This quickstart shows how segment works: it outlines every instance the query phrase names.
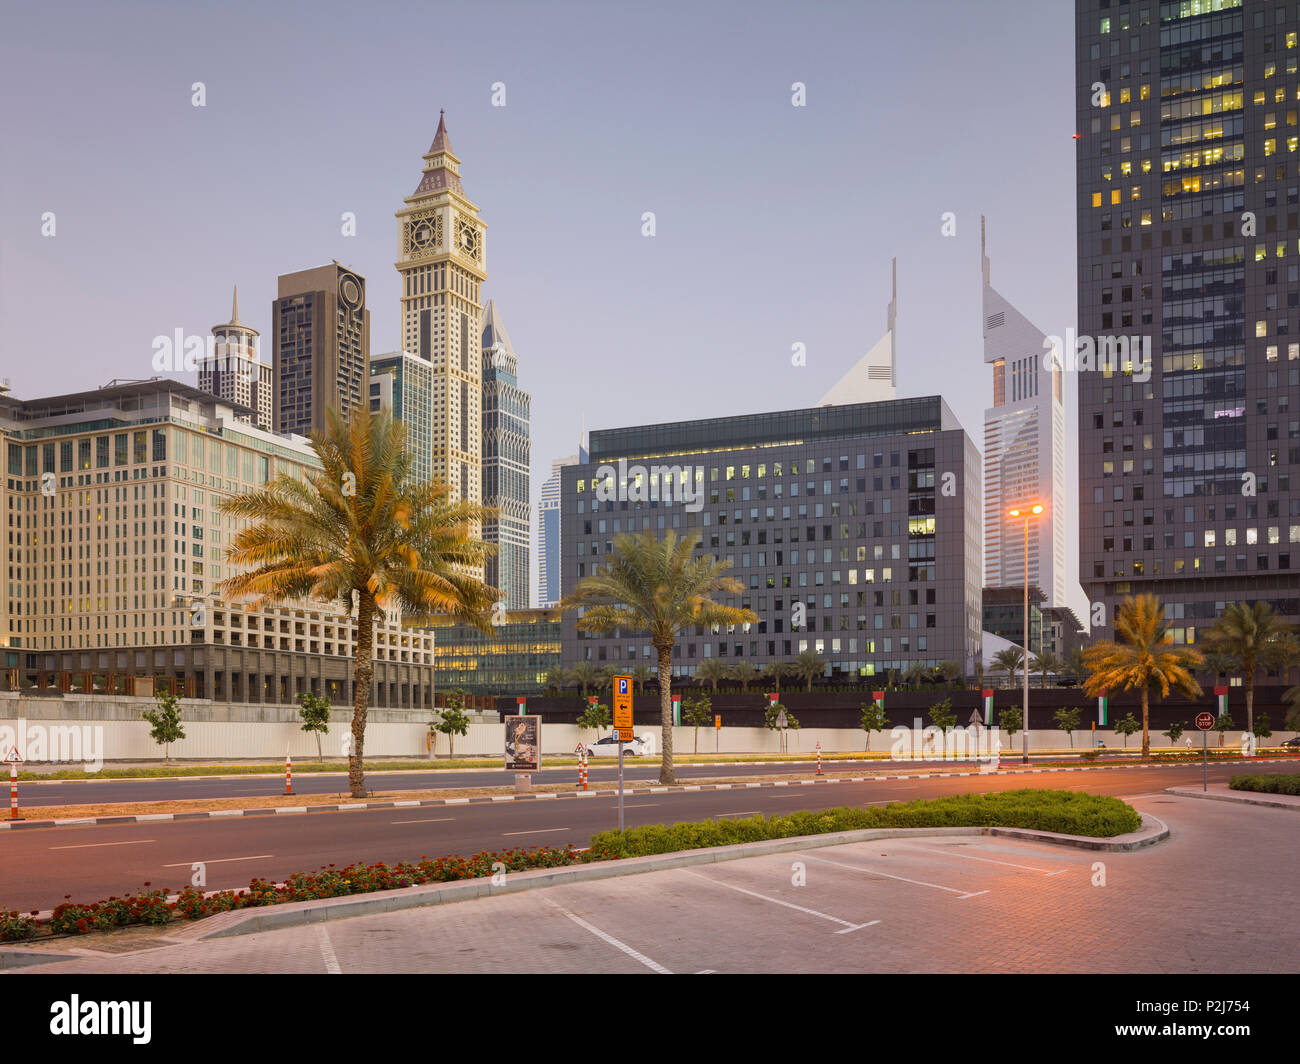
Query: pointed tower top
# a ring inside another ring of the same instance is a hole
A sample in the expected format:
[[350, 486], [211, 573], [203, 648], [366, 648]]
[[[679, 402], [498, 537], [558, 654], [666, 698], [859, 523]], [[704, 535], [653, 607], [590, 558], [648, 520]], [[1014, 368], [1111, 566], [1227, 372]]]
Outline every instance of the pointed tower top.
[[989, 286], [991, 282], [991, 263], [986, 252], [986, 222], [985, 217], [981, 214], [981, 255], [982, 277], [984, 286]]
[[445, 112], [440, 108], [440, 120], [432, 143], [429, 152], [431, 154], [441, 151], [451, 152], [450, 144], [445, 122]]
[[238, 306], [238, 296], [237, 285], [235, 285], [233, 291], [232, 313], [231, 318], [231, 323], [239, 323]]
[[453, 191], [463, 197], [465, 193], [459, 176], [459, 161], [451, 148], [445, 122], [445, 112], [440, 110], [440, 119], [432, 144], [424, 156], [424, 168], [421, 181], [412, 197], [438, 192], [445, 189]]

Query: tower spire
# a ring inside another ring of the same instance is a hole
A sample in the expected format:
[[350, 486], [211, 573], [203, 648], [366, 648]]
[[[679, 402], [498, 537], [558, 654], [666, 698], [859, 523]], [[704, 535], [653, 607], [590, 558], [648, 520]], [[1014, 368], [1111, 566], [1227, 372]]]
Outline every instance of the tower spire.
[[982, 277], [983, 283], [986, 287], [991, 284], [991, 263], [986, 252], [986, 221], [985, 216], [981, 215], [981, 257]]
[[238, 297], [237, 284], [235, 284], [233, 292], [231, 323], [239, 323], [238, 306]]

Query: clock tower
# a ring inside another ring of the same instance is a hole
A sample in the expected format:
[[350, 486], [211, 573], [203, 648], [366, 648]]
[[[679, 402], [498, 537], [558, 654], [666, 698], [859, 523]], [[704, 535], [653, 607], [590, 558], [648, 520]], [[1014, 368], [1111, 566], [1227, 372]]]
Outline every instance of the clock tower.
[[478, 217], [478, 207], [466, 197], [459, 174], [459, 160], [452, 151], [442, 114], [431, 146], [423, 157], [424, 167], [419, 185], [396, 213], [398, 225], [398, 259], [395, 265], [401, 276], [402, 347], [430, 364], [432, 375], [432, 475], [449, 483], [453, 500], [481, 502], [481, 423], [482, 419], [481, 286], [485, 278], [485, 225]]

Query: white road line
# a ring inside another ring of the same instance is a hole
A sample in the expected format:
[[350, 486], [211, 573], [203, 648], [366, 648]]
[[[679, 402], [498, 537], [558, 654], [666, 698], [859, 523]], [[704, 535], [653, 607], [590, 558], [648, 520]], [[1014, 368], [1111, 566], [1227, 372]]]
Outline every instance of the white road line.
[[705, 876], [687, 869], [680, 869], [686, 874], [694, 876], [716, 885], [776, 904], [843, 925], [843, 929], [834, 933], [841, 934], [878, 924], [880, 920], [874, 920], [860, 924], [853, 924], [847, 921], [804, 907]]
[[1062, 869], [1051, 872], [1035, 866], [1027, 866], [973, 855], [954, 853], [950, 853], [944, 850], [925, 847], [913, 847], [918, 850], [956, 858], [967, 859], [996, 864], [1019, 869], [1041, 872], [1047, 875], [1055, 875], [1066, 870]]
[[573, 829], [566, 827], [560, 827], [551, 829], [541, 829], [503, 833], [503, 836], [528, 835], [542, 833], [550, 833], [568, 831]]
[[315, 928], [321, 954], [328, 974], [341, 974], [341, 969], [326, 928], [324, 924], [316, 924]]
[[878, 871], [874, 868], [850, 865], [811, 855], [805, 855], [799, 854], [798, 856], [865, 874], [876, 875], [917, 885], [925, 886], [957, 894], [962, 897], [976, 896], [988, 892], [984, 891], [974, 893], [963, 891], [959, 889], [912, 879]]
[[626, 803], [625, 808], [643, 808], [656, 806], [660, 803]]
[[[241, 861], [272, 858], [274, 855], [258, 855], [221, 859], [211, 859], [203, 861], [204, 864], [237, 862]], [[162, 867], [168, 868], [175, 867], [191, 867], [194, 862], [187, 861], [178, 863], [166, 864]]]
[[421, 819], [397, 821], [391, 821], [390, 824], [410, 824], [425, 823], [450, 822], [455, 818], [430, 818], [428, 819]]
[[112, 846], [154, 843], [157, 840], [147, 839], [145, 840], [134, 840], [117, 842], [86, 844], [54, 846], [48, 848], [52, 850], [60, 850], [84, 848], [94, 848]]
[[761, 811], [755, 810], [753, 811], [747, 811], [733, 812], [714, 814], [715, 817], [740, 816], [747, 816], [758, 815]]
[[541, 899], [549, 906], [557, 910], [569, 919], [602, 940], [618, 949], [658, 974], [672, 974], [671, 970], [661, 965], [624, 943], [584, 920], [544, 895]]

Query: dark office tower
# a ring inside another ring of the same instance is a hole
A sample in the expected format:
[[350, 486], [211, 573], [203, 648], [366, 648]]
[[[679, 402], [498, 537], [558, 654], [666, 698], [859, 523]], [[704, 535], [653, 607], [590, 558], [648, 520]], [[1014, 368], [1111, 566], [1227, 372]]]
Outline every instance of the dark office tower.
[[484, 505], [496, 509], [498, 517], [484, 523], [483, 540], [498, 547], [485, 566], [485, 582], [499, 590], [508, 610], [528, 609], [530, 594], [531, 515], [530, 502], [530, 395], [517, 386], [517, 357], [492, 300], [485, 307], [481, 340], [482, 360], [482, 476], [481, 495]]
[[[1300, 622], [1300, 242], [1298, 15], [1295, 0], [1182, 0], [1162, 3], [1079, 0], [1077, 7], [1079, 346], [1066, 342], [1064, 355], [1079, 372], [1081, 581], [1094, 607], [1106, 605], [1101, 635], [1112, 635], [1116, 606], [1127, 594], [1153, 593], [1163, 600], [1175, 644], [1195, 644], [1228, 602], [1267, 600], [1290, 622]], [[1152, 364], [1144, 369], [1139, 349], [1148, 342]]]
[[275, 382], [274, 393], [274, 424], [276, 431], [303, 434], [327, 428], [325, 409], [337, 406], [346, 417], [369, 399], [369, 312], [365, 306], [365, 278], [335, 262], [328, 265], [278, 277], [278, 297], [273, 304], [272, 327]]

